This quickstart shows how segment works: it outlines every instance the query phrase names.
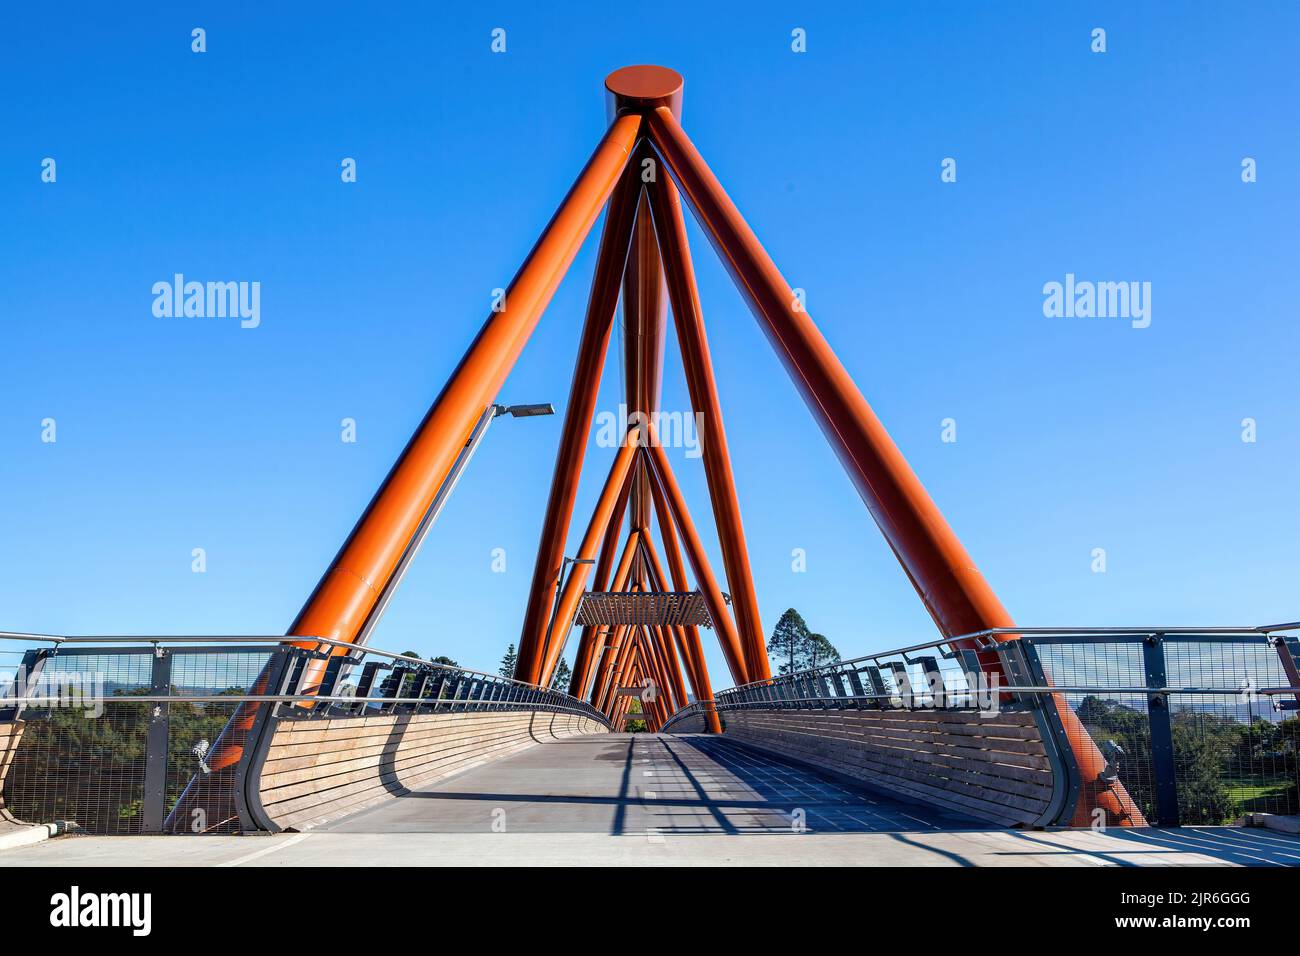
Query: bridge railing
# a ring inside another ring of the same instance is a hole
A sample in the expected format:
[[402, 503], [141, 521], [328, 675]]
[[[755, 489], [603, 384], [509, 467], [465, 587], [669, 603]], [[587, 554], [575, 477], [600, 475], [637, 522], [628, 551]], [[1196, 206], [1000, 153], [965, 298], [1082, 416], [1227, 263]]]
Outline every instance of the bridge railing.
[[[1300, 719], [1296, 718], [1300, 690], [1300, 623], [1261, 627], [1193, 628], [1026, 628], [990, 630], [839, 661], [716, 692], [714, 704], [723, 720], [736, 711], [933, 710], [989, 713], [1001, 710], [1036, 710], [1070, 774], [1072, 746], [1049, 701], [1064, 698], [1106, 760], [1106, 773], [1121, 781], [1149, 822], [1164, 825], [1222, 823], [1252, 812], [1300, 814]], [[683, 727], [703, 710], [698, 702], [673, 714], [663, 730]], [[979, 656], [996, 655], [1006, 679], [992, 684], [979, 664]]]
[[[305, 649], [285, 644], [285, 636], [220, 636], [76, 637], [0, 632], [0, 816], [32, 821], [72, 820], [88, 832], [116, 834], [162, 832], [167, 815], [196, 775], [205, 774], [219, 738], [241, 707], [254, 704], [262, 715], [286, 714], [306, 721], [369, 715], [520, 711], [578, 715], [609, 727], [606, 717], [589, 704], [556, 690], [401, 654], [324, 639], [293, 638], [316, 645]], [[300, 686], [307, 661], [327, 660], [326, 676], [315, 694]], [[204, 828], [206, 832], [241, 829], [234, 813]], [[236, 807], [234, 773], [221, 784], [231, 790], [227, 804]], [[330, 655], [337, 645], [347, 653]]]

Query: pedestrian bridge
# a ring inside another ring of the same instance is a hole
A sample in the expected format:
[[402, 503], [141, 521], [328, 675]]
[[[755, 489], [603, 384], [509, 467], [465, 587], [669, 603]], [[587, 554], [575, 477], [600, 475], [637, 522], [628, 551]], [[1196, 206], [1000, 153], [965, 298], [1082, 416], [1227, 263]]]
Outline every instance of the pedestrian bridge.
[[[247, 854], [225, 838], [257, 832], [315, 835], [311, 847], [363, 845], [393, 854], [437, 853], [478, 835], [552, 840], [546, 854], [600, 857], [634, 837], [637, 847], [678, 846], [663, 858], [686, 863], [706, 845], [738, 862], [778, 862], [757, 838], [803, 834], [817, 839], [784, 848], [813, 862], [1091, 863], [1155, 862], [1300, 863], [1300, 844], [1280, 833], [1223, 825], [1296, 810], [1295, 630], [1238, 628], [1210, 630], [1029, 631], [990, 643], [1014, 684], [981, 688], [959, 650], [935, 641], [724, 691], [675, 711], [657, 733], [623, 733], [607, 712], [557, 691], [368, 648], [308, 650], [279, 638], [73, 638], [9, 634], [22, 648], [0, 705], [0, 828], [68, 821], [84, 836], [21, 852], [37, 861], [89, 853], [112, 861], [125, 836], [173, 835], [148, 845], [148, 855], [193, 854], [228, 863]], [[1064, 704], [1107, 761], [1091, 778], [1078, 766], [1058, 708]], [[1080, 818], [1080, 806], [1099, 806], [1098, 793], [1124, 793], [1128, 819]], [[301, 683], [313, 657], [331, 662], [323, 683], [309, 688]]]

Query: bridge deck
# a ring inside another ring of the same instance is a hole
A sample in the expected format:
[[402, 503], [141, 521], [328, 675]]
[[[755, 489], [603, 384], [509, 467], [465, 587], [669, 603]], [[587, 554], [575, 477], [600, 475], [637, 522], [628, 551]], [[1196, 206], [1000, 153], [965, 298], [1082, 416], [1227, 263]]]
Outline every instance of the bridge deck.
[[537, 833], [678, 834], [795, 832], [800, 824], [813, 833], [926, 831], [983, 828], [971, 819], [878, 795], [709, 735], [614, 734], [571, 738], [540, 744], [523, 752], [468, 771], [320, 828], [337, 832], [364, 833], [409, 832], [492, 832]]

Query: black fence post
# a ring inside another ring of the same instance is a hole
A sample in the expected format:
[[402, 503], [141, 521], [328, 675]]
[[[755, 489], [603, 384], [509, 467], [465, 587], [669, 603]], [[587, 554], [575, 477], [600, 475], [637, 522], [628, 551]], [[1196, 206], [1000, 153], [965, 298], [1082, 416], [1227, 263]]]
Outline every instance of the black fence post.
[[[1151, 756], [1155, 787], [1156, 826], [1179, 827], [1179, 809], [1169, 697], [1165, 694], [1150, 693], [1147, 700], [1151, 742]], [[1167, 681], [1163, 635], [1156, 634], [1147, 637], [1143, 643], [1146, 687], [1151, 688], [1165, 688]]]
[[[169, 741], [169, 705], [164, 702], [153, 702], [147, 705], [149, 720], [146, 741], [146, 759], [142, 813], [142, 827], [144, 833], [162, 833], [166, 809], [166, 790]], [[170, 696], [171, 652], [161, 647], [155, 647], [152, 660], [151, 696]]]

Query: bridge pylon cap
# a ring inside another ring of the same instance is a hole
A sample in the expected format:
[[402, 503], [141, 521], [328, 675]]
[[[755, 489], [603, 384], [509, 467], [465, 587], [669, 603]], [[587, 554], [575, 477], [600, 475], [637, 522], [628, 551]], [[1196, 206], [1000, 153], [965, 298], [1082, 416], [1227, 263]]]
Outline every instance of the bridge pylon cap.
[[607, 76], [605, 83], [611, 117], [619, 112], [632, 111], [640, 112], [666, 106], [680, 119], [684, 80], [680, 74], [670, 68], [654, 65], [633, 65], [618, 69]]

